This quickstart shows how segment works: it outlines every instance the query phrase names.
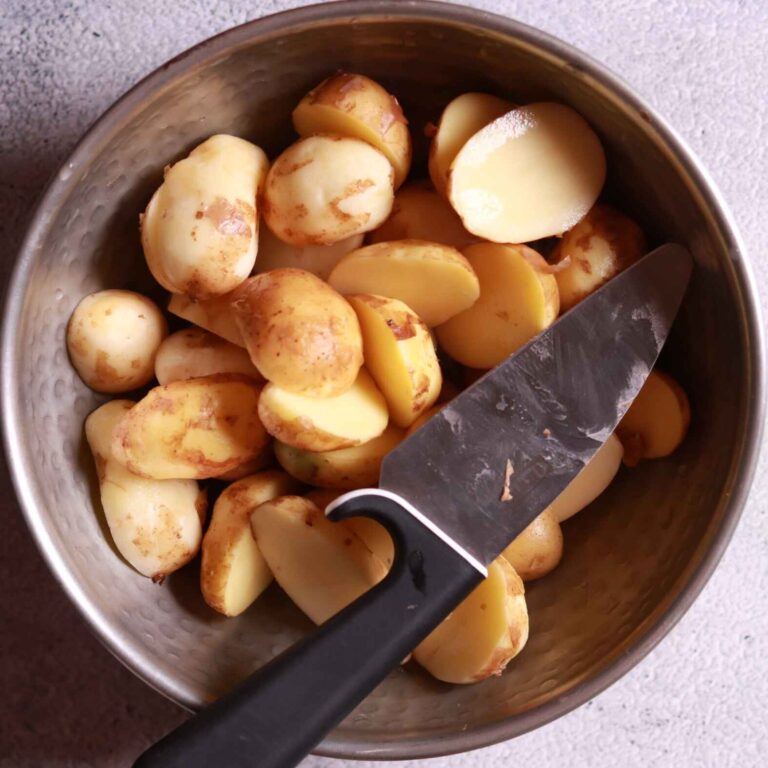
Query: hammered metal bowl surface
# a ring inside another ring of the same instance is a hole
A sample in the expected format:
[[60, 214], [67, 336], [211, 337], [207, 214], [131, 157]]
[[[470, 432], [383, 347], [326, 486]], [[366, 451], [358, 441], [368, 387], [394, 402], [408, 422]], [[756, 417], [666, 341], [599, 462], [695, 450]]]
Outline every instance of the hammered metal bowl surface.
[[453, 96], [468, 89], [493, 91], [519, 102], [549, 97], [574, 105], [600, 133], [609, 154], [609, 194], [638, 215], [653, 238], [677, 240], [691, 248], [698, 268], [666, 355], [665, 365], [680, 377], [691, 396], [694, 419], [688, 440], [673, 457], [624, 471], [600, 501], [565, 525], [565, 558], [554, 574], [527, 587], [532, 632], [526, 649], [503, 676], [469, 687], [443, 685], [415, 669], [397, 669], [318, 749], [342, 757], [418, 757], [468, 749], [517, 735], [582, 703], [623, 674], [665, 634], [703, 586], [730, 536], [748, 488], [760, 426], [760, 327], [750, 275], [728, 217], [706, 177], [675, 136], [625, 86], [581, 54], [530, 28], [471, 9], [420, 2], [356, 2], [316, 6], [261, 20], [218, 36], [169, 63], [137, 86], [97, 123], [52, 183], [34, 219], [11, 287], [4, 334], [3, 399], [7, 447], [22, 506], [52, 568], [106, 645], [148, 683], [189, 709], [209, 701], [299, 637], [310, 625], [274, 587], [240, 619], [224, 619], [206, 607], [198, 592], [196, 564], [156, 586], [130, 569], [112, 550], [100, 510], [95, 478], [83, 436], [83, 418], [102, 401], [82, 384], [67, 360], [64, 325], [81, 296], [104, 287], [129, 287], [154, 293], [141, 252], [136, 218], [160, 180], [163, 167], [215, 132], [243, 135], [274, 153], [291, 141], [290, 109], [309, 88], [335, 69], [362, 71], [384, 82], [401, 100], [422, 153], [422, 127]]

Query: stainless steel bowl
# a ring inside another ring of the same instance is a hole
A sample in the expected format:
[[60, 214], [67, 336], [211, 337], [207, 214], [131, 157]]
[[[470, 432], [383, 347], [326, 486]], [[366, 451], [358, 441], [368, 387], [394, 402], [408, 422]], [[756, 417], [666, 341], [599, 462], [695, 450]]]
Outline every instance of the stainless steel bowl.
[[216, 131], [245, 135], [273, 153], [291, 141], [290, 110], [304, 92], [337, 67], [365, 72], [387, 84], [402, 100], [416, 139], [450, 97], [470, 89], [497, 91], [519, 101], [550, 97], [573, 105], [600, 131], [609, 155], [609, 194], [639, 216], [653, 238], [684, 242], [696, 256], [696, 277], [664, 357], [691, 394], [694, 421], [687, 441], [673, 457], [625, 471], [593, 508], [565, 525], [566, 555], [558, 571], [527, 588], [532, 632], [527, 648], [503, 676], [469, 687], [448, 687], [416, 671], [395, 671], [317, 750], [340, 757], [424, 757], [471, 749], [516, 736], [580, 705], [627, 672], [665, 635], [694, 600], [715, 567], [733, 531], [750, 484], [763, 420], [761, 328], [753, 280], [731, 220], [709, 178], [681, 141], [626, 85], [568, 45], [507, 19], [459, 6], [397, 1], [324, 4], [266, 18], [226, 32], [177, 57], [136, 86], [96, 123], [50, 185], [33, 219], [10, 287], [3, 336], [2, 399], [6, 446], [19, 497], [33, 533], [52, 570], [105, 645], [147, 683], [190, 710], [210, 700], [304, 633], [309, 623], [273, 588], [243, 617], [225, 620], [207, 609], [199, 595], [195, 567], [174, 575], [160, 588], [135, 573], [113, 552], [99, 508], [94, 476], [82, 437], [83, 418], [102, 400], [79, 382], [65, 354], [65, 323], [81, 296], [99, 288], [150, 286], [139, 244], [137, 216], [161, 178], [161, 167]]

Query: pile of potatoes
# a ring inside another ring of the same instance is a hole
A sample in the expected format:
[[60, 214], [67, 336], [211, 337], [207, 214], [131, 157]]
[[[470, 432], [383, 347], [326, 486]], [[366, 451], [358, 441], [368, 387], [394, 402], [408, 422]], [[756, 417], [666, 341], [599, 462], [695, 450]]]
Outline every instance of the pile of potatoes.
[[[71, 360], [85, 384], [102, 393], [136, 392], [135, 398], [108, 401], [86, 419], [85, 432], [96, 463], [105, 518], [119, 552], [138, 572], [159, 582], [199, 554], [202, 597], [215, 610], [230, 617], [244, 612], [274, 579], [310, 620], [320, 624], [385, 577], [396, 553], [384, 528], [366, 517], [332, 524], [322, 510], [345, 490], [376, 486], [383, 457], [463, 389], [645, 253], [644, 233], [631, 218], [598, 201], [605, 177], [605, 157], [598, 137], [582, 117], [567, 105], [543, 102], [519, 106], [489, 94], [467, 93], [449, 103], [436, 123], [424, 127], [431, 139], [427, 179], [406, 184], [413, 150], [408, 124], [395, 97], [365, 75], [336, 73], [305, 96], [292, 114], [299, 138], [271, 163], [261, 149], [243, 138], [216, 134], [165, 170], [164, 179], [140, 217], [141, 242], [148, 267], [158, 283], [171, 293], [167, 311], [190, 324], [170, 334], [165, 315], [150, 299], [126, 290], [106, 290], [83, 298], [71, 317], [66, 338]], [[561, 524], [586, 506], [609, 485], [621, 465], [670, 454], [682, 441], [690, 419], [686, 394], [670, 376], [654, 371], [619, 427], [580, 475], [490, 566], [488, 578], [413, 652], [414, 660], [442, 681], [467, 684], [501, 672], [526, 643], [529, 626], [523, 583], [543, 577], [558, 565], [564, 551]], [[209, 517], [207, 494], [217, 496]]]

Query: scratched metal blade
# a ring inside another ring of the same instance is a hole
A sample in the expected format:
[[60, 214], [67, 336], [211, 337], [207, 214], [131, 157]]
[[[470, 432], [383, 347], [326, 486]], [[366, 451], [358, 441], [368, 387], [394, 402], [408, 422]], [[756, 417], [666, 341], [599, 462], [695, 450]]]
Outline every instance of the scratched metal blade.
[[670, 243], [655, 250], [569, 311], [557, 322], [461, 394], [388, 455], [382, 465], [380, 486], [403, 496], [478, 560], [489, 564], [576, 476], [614, 429], [639, 390], [663, 346], [689, 280], [693, 260], [684, 248]]

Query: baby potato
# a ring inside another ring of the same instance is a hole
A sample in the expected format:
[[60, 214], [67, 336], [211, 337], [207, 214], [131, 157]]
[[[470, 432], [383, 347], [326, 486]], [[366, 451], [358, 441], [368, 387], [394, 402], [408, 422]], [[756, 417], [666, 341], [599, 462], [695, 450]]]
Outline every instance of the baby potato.
[[560, 525], [549, 507], [541, 513], [517, 538], [506, 547], [502, 554], [524, 582], [541, 578], [553, 570], [560, 562], [563, 552], [563, 537]]
[[290, 392], [272, 383], [267, 384], [259, 401], [259, 416], [267, 431], [278, 440], [291, 446], [307, 451], [331, 451], [365, 443], [381, 435], [387, 427], [388, 417], [386, 401], [367, 372], [362, 368], [353, 386], [341, 395], [323, 398], [309, 397]]
[[199, 549], [207, 503], [205, 491], [201, 491], [194, 480], [156, 480], [144, 478], [132, 473], [115, 459], [112, 453], [111, 442], [114, 430], [135, 405], [130, 400], [114, 400], [103, 405], [89, 415], [85, 423], [86, 438], [93, 455], [99, 480], [101, 501], [107, 523], [115, 545], [127, 562], [141, 574], [159, 582], [192, 559]]
[[364, 141], [333, 135], [323, 135], [301, 139], [283, 152], [274, 163], [268, 175], [264, 195], [264, 217], [269, 229], [282, 240], [293, 245], [330, 245], [346, 238], [375, 229], [388, 217], [393, 203], [393, 169], [385, 155]]
[[491, 369], [555, 321], [558, 315], [559, 303], [557, 284], [553, 276], [546, 272], [547, 264], [537, 252], [523, 245], [504, 245], [492, 243], [483, 243], [466, 248], [465, 255], [478, 277], [480, 286], [480, 298], [469, 308], [453, 317], [437, 329], [438, 341], [446, 353], [456, 361], [472, 368]]
[[220, 474], [216, 475], [215, 479], [224, 481], [233, 482], [244, 478], [274, 466], [275, 460], [273, 445], [274, 441], [269, 439], [255, 457], [240, 464], [236, 467]]
[[141, 219], [141, 239], [147, 263], [155, 279], [167, 290], [199, 300], [207, 299], [230, 292], [249, 275], [254, 265], [257, 252], [257, 199], [267, 174], [268, 159], [260, 148], [240, 138], [223, 134], [213, 136], [195, 148], [189, 155], [166, 170], [164, 181], [150, 201]]
[[441, 391], [442, 376], [430, 330], [411, 309], [401, 301], [370, 294], [359, 294], [348, 297], [359, 319], [363, 337], [365, 365], [385, 398], [392, 421], [398, 426], [406, 428], [436, 401]]
[[319, 134], [332, 134], [359, 139], [370, 144], [382, 153], [393, 166], [395, 188], [399, 187], [407, 176], [410, 168], [412, 152], [411, 140], [407, 121], [396, 98], [375, 81], [363, 75], [337, 72], [312, 90], [303, 98], [293, 112], [293, 124], [298, 134], [303, 137]]
[[570, 107], [552, 102], [540, 102], [515, 109], [498, 118], [472, 136], [460, 150], [451, 164], [448, 185], [448, 197], [468, 230], [479, 237], [498, 243], [522, 243], [560, 234], [572, 228], [593, 206], [603, 186], [606, 170], [605, 156], [599, 139], [585, 120]]
[[599, 204], [594, 206], [584, 218], [565, 234], [556, 249], [555, 261], [562, 264], [568, 259], [567, 267], [554, 273], [558, 286], [562, 311], [566, 311], [643, 256], [646, 250], [645, 238], [641, 229], [634, 221], [609, 206]]
[[624, 463], [632, 467], [642, 459], [666, 457], [671, 454], [685, 438], [690, 422], [691, 415], [689, 402], [686, 394], [680, 385], [670, 376], [654, 369], [649, 375], [636, 398], [620, 422], [616, 432], [624, 447]]
[[442, 404], [438, 404], [428, 409], [423, 413], [411, 424], [406, 433], [406, 437], [410, 437], [414, 433], [438, 412], [442, 409]]
[[429, 157], [429, 175], [436, 189], [442, 197], [447, 197], [447, 187], [450, 166], [460, 150], [471, 137], [491, 122], [514, 109], [514, 105], [507, 100], [485, 93], [472, 92], [463, 94], [455, 98], [445, 107], [438, 123], [437, 129], [431, 143]]
[[251, 514], [262, 503], [298, 490], [298, 483], [280, 471], [267, 471], [247, 477], [227, 487], [218, 498], [214, 506], [210, 524], [203, 538], [200, 577], [201, 590], [206, 603], [215, 610], [227, 616], [236, 616], [248, 608], [272, 581], [272, 574], [253, 537], [250, 522]]
[[112, 451], [114, 458], [136, 474], [156, 479], [181, 478], [203, 479], [218, 476], [259, 455], [268, 441], [268, 437], [258, 417], [258, 403], [261, 389], [252, 379], [238, 374], [219, 374], [211, 376], [175, 382], [152, 389], [119, 423], [113, 434]]
[[359, 445], [335, 450], [315, 452], [300, 449], [279, 441], [275, 443], [275, 455], [280, 465], [290, 474], [302, 482], [324, 488], [347, 490], [377, 486], [379, 479], [380, 465], [385, 455], [399, 444], [405, 436], [403, 430], [390, 424], [381, 435]]
[[521, 651], [527, 642], [529, 626], [523, 583], [512, 567], [502, 556], [489, 565], [488, 576], [413, 652], [413, 658], [433, 676], [444, 682], [462, 684], [478, 682], [488, 677], [501, 674], [511, 659]]
[[231, 293], [205, 301], [195, 301], [188, 297], [180, 294], [172, 294], [169, 301], [168, 308], [169, 312], [195, 325], [216, 335], [237, 346], [245, 347], [245, 342], [235, 321], [234, 313], [231, 307]]
[[264, 377], [284, 390], [310, 397], [334, 397], [342, 394], [354, 384], [363, 361], [362, 336], [355, 312], [337, 292], [313, 274], [301, 270], [284, 268], [275, 270], [250, 278], [232, 294], [232, 307], [252, 361]]
[[396, 194], [390, 215], [382, 225], [369, 234], [369, 242], [374, 243], [413, 239], [446, 245], [457, 249], [461, 249], [473, 243], [478, 242], [477, 238], [465, 229], [459, 217], [448, 202], [426, 184], [422, 183], [414, 183], [401, 188]]
[[477, 301], [480, 290], [477, 275], [467, 259], [454, 248], [418, 240], [402, 240], [370, 245], [352, 252], [340, 260], [329, 277], [329, 284], [344, 295], [365, 293], [384, 296], [404, 302], [430, 327], [440, 325], [453, 316], [469, 308]]
[[160, 384], [164, 385], [175, 381], [202, 377], [219, 373], [240, 373], [263, 383], [263, 378], [253, 365], [246, 350], [200, 328], [188, 328], [169, 335], [159, 347], [155, 360], [155, 376]]
[[158, 307], [148, 298], [132, 291], [118, 290], [104, 290], [87, 296], [80, 301], [72, 314], [67, 327], [67, 345], [71, 362], [85, 384], [96, 391], [107, 393], [119, 393], [136, 389], [148, 383], [153, 377], [155, 356], [168, 331], [166, 321]]
[[387, 574], [387, 568], [362, 542], [345, 521], [331, 522], [312, 501], [296, 496], [282, 496], [260, 505], [251, 516], [252, 529], [258, 546], [278, 583], [298, 607], [316, 624], [321, 624], [352, 602], [382, 579]]

